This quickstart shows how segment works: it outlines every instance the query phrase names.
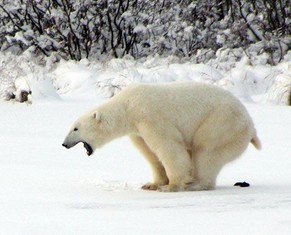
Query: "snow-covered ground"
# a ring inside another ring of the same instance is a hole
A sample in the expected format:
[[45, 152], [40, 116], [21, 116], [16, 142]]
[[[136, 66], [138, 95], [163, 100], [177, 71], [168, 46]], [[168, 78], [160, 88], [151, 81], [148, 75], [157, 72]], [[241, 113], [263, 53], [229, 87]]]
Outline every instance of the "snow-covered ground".
[[[291, 228], [291, 109], [285, 106], [266, 106], [254, 104], [246, 104], [254, 120], [263, 145], [263, 151], [257, 151], [251, 146], [240, 159], [224, 168], [219, 177], [217, 189], [213, 191], [199, 192], [166, 193], [142, 191], [139, 186], [151, 179], [150, 171], [145, 161], [126, 138], [119, 139], [98, 150], [92, 157], [88, 158], [82, 145], [69, 150], [65, 149], [61, 145], [71, 123], [79, 115], [96, 105], [99, 101], [50, 101], [37, 103], [30, 105], [4, 102], [0, 103], [0, 188], [0, 234], [11, 235], [58, 234], [62, 235], [81, 234], [228, 234], [291, 234]], [[247, 181], [252, 185], [248, 188], [239, 188], [231, 186], [238, 181]]]
[[20, 95], [23, 90], [32, 93], [29, 98], [31, 102], [36, 102], [40, 100], [90, 100], [97, 96], [110, 97], [119, 92], [122, 88], [131, 83], [149, 83], [183, 81], [195, 81], [215, 84], [231, 91], [245, 101], [264, 104], [268, 103], [284, 105], [290, 104], [291, 82], [291, 51], [285, 55], [285, 59], [276, 66], [271, 66], [266, 63], [266, 55], [262, 55], [258, 56], [254, 59], [250, 59], [238, 49], [233, 51], [226, 50], [217, 52], [216, 58], [207, 62], [207, 64], [196, 64], [190, 61], [184, 61], [175, 57], [160, 58], [159, 56], [153, 56], [138, 60], [128, 57], [121, 59], [111, 59], [103, 61], [91, 61], [84, 59], [78, 62], [74, 61], [62, 61], [55, 63], [53, 57], [46, 59], [46, 66], [39, 66], [36, 62], [37, 58], [35, 58], [29, 54], [24, 54], [17, 57], [8, 53], [4, 54], [0, 52], [0, 100], [7, 99], [12, 95], [15, 96], [16, 100], [20, 100]]
[[[50, 67], [42, 71], [27, 62], [2, 60], [0, 91], [10, 86], [17, 97], [17, 89], [30, 89], [32, 104], [0, 101], [0, 235], [22, 235], [49, 234], [63, 235], [82, 234], [86, 235], [107, 234], [179, 234], [265, 234], [291, 234], [291, 107], [270, 105], [265, 103], [284, 103], [289, 89], [291, 63], [287, 61], [275, 67], [264, 65], [252, 66], [244, 59], [228, 69], [210, 65], [179, 64], [173, 61], [152, 58], [142, 62], [136, 62], [132, 60], [112, 60], [105, 63], [90, 63], [84, 60], [80, 62], [62, 62], [55, 68]], [[244, 101], [254, 121], [263, 145], [263, 151], [257, 151], [251, 145], [241, 158], [225, 167], [219, 176], [216, 190], [203, 192], [190, 192], [166, 193], [142, 191], [140, 186], [151, 180], [151, 174], [146, 162], [134, 148], [127, 138], [118, 139], [95, 152], [92, 157], [88, 157], [82, 145], [69, 150], [60, 146], [72, 122], [81, 114], [99, 104], [131, 82], [167, 82], [176, 80], [194, 80], [217, 84], [232, 91]], [[240, 188], [231, 186], [237, 181], [246, 181], [252, 185], [248, 188]], [[10, 82], [8, 75], [16, 78]]]

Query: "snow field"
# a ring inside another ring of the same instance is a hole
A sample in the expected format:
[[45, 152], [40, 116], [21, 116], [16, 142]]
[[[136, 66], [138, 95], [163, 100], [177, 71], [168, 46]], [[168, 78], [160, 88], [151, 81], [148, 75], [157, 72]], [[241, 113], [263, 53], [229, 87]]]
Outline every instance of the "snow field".
[[[0, 183], [1, 187], [0, 200], [0, 234], [63, 234], [204, 234], [290, 234], [291, 230], [291, 180], [290, 166], [291, 114], [288, 107], [246, 104], [253, 118], [263, 145], [263, 150], [259, 152], [250, 146], [244, 156], [224, 168], [219, 176], [217, 190], [202, 192], [164, 193], [141, 191], [140, 186], [151, 179], [151, 174], [145, 161], [129, 142], [127, 138], [118, 139], [99, 150], [91, 157], [87, 157], [82, 144], [70, 150], [65, 149], [61, 145], [69, 127], [76, 117], [101, 102], [92, 100], [75, 102], [68, 101], [64, 102], [55, 101], [39, 102], [33, 105], [0, 103], [0, 140]], [[247, 181], [252, 185], [248, 188], [240, 188], [231, 186], [238, 181]]]
[[[228, 55], [222, 55], [215, 61], [205, 64], [181, 63], [174, 57], [163, 59], [156, 57], [150, 57], [143, 61], [135, 61], [130, 58], [120, 60], [114, 59], [104, 62], [91, 62], [84, 60], [79, 62], [61, 61], [56, 67], [48, 62], [46, 67], [37, 67], [27, 58], [21, 57], [13, 58], [0, 55], [0, 95], [3, 99], [7, 87], [17, 94], [22, 89], [32, 90], [31, 103], [20, 104], [16, 102], [0, 102], [0, 235], [17, 235], [51, 234], [62, 235], [82, 234], [86, 235], [107, 234], [228, 234], [256, 235], [291, 234], [291, 153], [290, 149], [291, 135], [291, 114], [289, 106], [273, 106], [266, 103], [286, 104], [290, 88], [290, 53], [289, 58], [277, 66], [271, 67], [260, 62], [261, 58], [257, 58], [258, 64], [251, 66], [247, 58], [235, 63]], [[263, 151], [257, 151], [251, 145], [241, 158], [225, 167], [219, 176], [216, 190], [204, 192], [159, 193], [139, 190], [142, 185], [151, 180], [151, 172], [145, 161], [126, 138], [119, 139], [98, 150], [92, 157], [88, 158], [82, 144], [68, 150], [60, 146], [72, 123], [77, 117], [119, 91], [130, 82], [168, 82], [177, 81], [192, 80], [216, 84], [231, 91], [244, 101], [253, 119], [263, 146]], [[248, 188], [233, 187], [234, 182], [245, 181], [252, 185]]]

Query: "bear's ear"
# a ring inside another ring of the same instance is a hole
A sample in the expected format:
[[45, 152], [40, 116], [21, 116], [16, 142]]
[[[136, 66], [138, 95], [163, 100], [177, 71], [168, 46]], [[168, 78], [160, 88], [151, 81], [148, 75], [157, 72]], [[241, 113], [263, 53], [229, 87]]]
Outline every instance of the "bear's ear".
[[93, 117], [98, 123], [101, 122], [101, 113], [99, 111], [95, 111], [93, 114]]

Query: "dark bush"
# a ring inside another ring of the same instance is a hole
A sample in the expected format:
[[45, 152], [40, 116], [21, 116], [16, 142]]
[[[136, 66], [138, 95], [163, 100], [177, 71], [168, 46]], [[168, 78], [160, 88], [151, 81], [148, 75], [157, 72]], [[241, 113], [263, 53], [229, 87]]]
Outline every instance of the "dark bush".
[[129, 54], [135, 58], [139, 58], [153, 54], [158, 54], [163, 56], [174, 55], [181, 57], [193, 57], [199, 49], [208, 49], [214, 52], [223, 47], [228, 48], [242, 47], [245, 51], [253, 44], [260, 42], [262, 46], [258, 53], [266, 52], [270, 54], [269, 63], [274, 64], [279, 62], [290, 48], [291, 21], [290, 4], [289, 0], [215, 0], [163, 0], [100, 0], [96, 1], [90, 0], [0, 0], [0, 45], [2, 51], [8, 50], [14, 53], [21, 53], [29, 47], [36, 55], [41, 54], [48, 56], [54, 52], [66, 59], [79, 60], [83, 58], [98, 58], [103, 55], [107, 56], [120, 57]]

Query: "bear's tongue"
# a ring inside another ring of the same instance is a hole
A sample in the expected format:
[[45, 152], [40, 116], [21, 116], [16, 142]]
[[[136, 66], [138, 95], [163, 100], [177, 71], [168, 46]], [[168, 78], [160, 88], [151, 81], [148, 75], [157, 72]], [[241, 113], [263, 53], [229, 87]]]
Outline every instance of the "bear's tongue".
[[87, 151], [87, 155], [89, 156], [93, 153], [93, 149], [92, 148], [88, 143], [84, 142], [83, 141], [84, 146]]

